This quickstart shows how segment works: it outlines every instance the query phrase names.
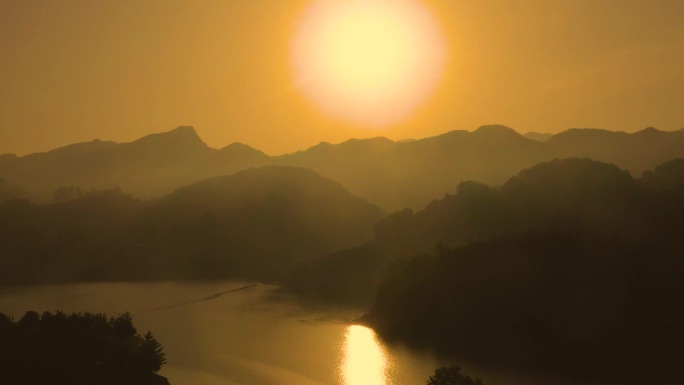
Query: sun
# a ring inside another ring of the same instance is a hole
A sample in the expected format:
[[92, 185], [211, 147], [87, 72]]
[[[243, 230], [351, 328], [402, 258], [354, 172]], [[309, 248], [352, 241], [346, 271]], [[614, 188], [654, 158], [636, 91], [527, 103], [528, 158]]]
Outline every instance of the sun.
[[406, 119], [429, 97], [441, 78], [445, 53], [443, 36], [435, 19], [418, 0], [315, 0], [306, 8], [298, 25], [291, 49], [291, 63], [297, 86], [306, 94], [311, 101], [328, 114], [360, 125], [383, 128]]

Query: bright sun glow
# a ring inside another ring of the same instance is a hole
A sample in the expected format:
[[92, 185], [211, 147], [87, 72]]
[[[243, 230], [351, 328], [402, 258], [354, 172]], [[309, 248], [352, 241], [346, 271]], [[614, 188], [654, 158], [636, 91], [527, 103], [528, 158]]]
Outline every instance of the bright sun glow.
[[443, 40], [434, 19], [418, 0], [316, 0], [306, 10], [300, 24], [292, 46], [292, 64], [298, 85], [313, 101], [327, 113], [359, 124], [384, 127], [407, 118], [431, 93], [441, 76], [444, 54]]
[[374, 332], [369, 328], [357, 325], [352, 325], [347, 328], [342, 363], [340, 370], [344, 385], [390, 385], [387, 375], [388, 367], [387, 356], [383, 348], [378, 342]]

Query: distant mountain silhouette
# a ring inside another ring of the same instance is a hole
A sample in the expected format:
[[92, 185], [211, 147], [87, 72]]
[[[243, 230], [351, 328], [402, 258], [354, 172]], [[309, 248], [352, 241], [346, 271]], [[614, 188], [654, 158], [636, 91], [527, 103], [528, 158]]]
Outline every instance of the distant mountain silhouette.
[[530, 139], [540, 142], [544, 142], [551, 138], [554, 134], [549, 133], [529, 132], [525, 134], [524, 133], [524, 137]]
[[[231, 167], [239, 170], [247, 168], [254, 167], [264, 164], [267, 160], [268, 156], [262, 152], [254, 149], [247, 145], [240, 143], [233, 143], [219, 150], [219, 158]], [[231, 173], [227, 171], [224, 173], [228, 174]]]
[[25, 201], [9, 201], [0, 205], [0, 282], [5, 285], [78, 280], [125, 280], [222, 278], [226, 277], [279, 279], [293, 263], [372, 240], [373, 227], [384, 214], [380, 209], [350, 194], [339, 184], [305, 169], [271, 166], [263, 168], [246, 170], [233, 175], [209, 179], [181, 188], [166, 196], [144, 202], [131, 197], [116, 189], [93, 191], [63, 202], [43, 205], [32, 205]]
[[177, 187], [209, 177], [229, 174], [246, 168], [265, 164], [269, 156], [246, 146], [237, 144], [218, 150], [210, 148], [203, 143], [192, 127], [180, 127], [169, 132], [149, 135], [133, 142], [120, 144], [96, 140], [91, 142], [75, 144], [44, 153], [38, 153], [20, 157], [0, 157], [0, 175], [25, 189], [40, 201], [49, 202], [55, 189], [61, 186], [77, 186], [84, 190], [120, 187], [126, 192], [144, 198], [166, 194]]
[[555, 157], [561, 158], [570, 157], [579, 157], [588, 158], [616, 165], [631, 172], [634, 176], [638, 176], [657, 165], [679, 157], [684, 157], [684, 131], [664, 132], [651, 127], [632, 134], [596, 129], [571, 129], [553, 136], [546, 143], [549, 152]]
[[417, 208], [422, 207], [436, 197], [455, 190], [460, 181], [472, 179], [494, 184], [502, 183], [508, 176], [521, 169], [532, 165], [544, 158], [543, 149], [539, 143], [524, 138], [508, 127], [500, 126], [483, 126], [473, 132], [454, 131], [435, 137], [407, 142], [393, 142], [385, 138], [361, 140], [352, 140], [336, 145], [322, 144], [304, 151], [277, 158], [279, 163], [309, 168], [342, 183], [353, 193], [362, 196], [386, 209], [395, 210], [407, 207]]
[[303, 151], [278, 158], [280, 162], [313, 169], [321, 174], [339, 181], [357, 195], [364, 197], [388, 210], [399, 210], [406, 207], [414, 209], [423, 207], [433, 199], [446, 193], [454, 193], [460, 181], [473, 180], [494, 186], [503, 184], [509, 176], [524, 168], [556, 158], [581, 157], [614, 164], [637, 176], [659, 164], [678, 157], [684, 157], [684, 132], [664, 132], [651, 128], [632, 134], [591, 129], [572, 129], [540, 141], [538, 137], [533, 140], [522, 136], [506, 126], [495, 125], [482, 127], [472, 132], [454, 131], [434, 137], [407, 142], [392, 142], [383, 138], [344, 142], [338, 145], [322, 144]]
[[581, 157], [614, 164], [637, 176], [659, 164], [684, 155], [684, 131], [665, 132], [650, 128], [632, 134], [595, 129], [572, 129], [552, 136], [544, 141], [537, 135], [522, 136], [509, 127], [489, 124], [474, 131], [453, 131], [437, 136], [416, 140], [395, 142], [385, 138], [353, 139], [337, 144], [323, 143], [295, 153], [272, 157], [243, 144], [236, 143], [219, 150], [207, 147], [191, 127], [183, 127], [164, 133], [150, 135], [133, 142], [121, 144], [97, 141], [72, 145], [48, 152], [21, 157], [0, 155], [0, 176], [22, 188], [38, 201], [50, 202], [56, 188], [73, 186], [82, 190], [119, 188], [139, 198], [158, 196], [171, 192], [174, 188], [211, 177], [229, 174], [251, 167], [270, 165], [305, 167], [339, 182], [354, 194], [363, 197], [389, 211], [421, 208], [437, 197], [456, 192], [459, 182], [473, 180], [497, 187], [519, 170], [556, 158]]

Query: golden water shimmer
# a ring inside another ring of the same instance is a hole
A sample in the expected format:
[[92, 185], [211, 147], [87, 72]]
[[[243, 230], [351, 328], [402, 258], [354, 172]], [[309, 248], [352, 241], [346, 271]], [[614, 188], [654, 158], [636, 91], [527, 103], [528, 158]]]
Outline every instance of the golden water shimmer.
[[391, 381], [388, 374], [391, 365], [386, 351], [379, 341], [374, 331], [366, 327], [358, 325], [352, 325], [347, 327], [340, 366], [340, 376], [344, 385], [391, 385]]

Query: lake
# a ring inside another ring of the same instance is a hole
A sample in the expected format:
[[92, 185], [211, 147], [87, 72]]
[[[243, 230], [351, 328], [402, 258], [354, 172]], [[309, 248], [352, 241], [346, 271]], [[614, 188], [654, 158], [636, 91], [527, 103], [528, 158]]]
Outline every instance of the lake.
[[0, 290], [0, 311], [17, 319], [27, 311], [104, 312], [111, 316], [129, 311], [140, 335], [150, 330], [163, 346], [168, 362], [160, 372], [174, 385], [423, 385], [438, 366], [453, 363], [459, 364], [470, 375], [481, 377], [489, 385], [506, 384], [513, 379], [516, 384], [533, 384], [548, 383], [546, 379], [501, 372], [443, 358], [438, 358], [429, 352], [413, 350], [403, 346], [389, 345], [380, 340], [371, 329], [349, 322], [362, 314], [362, 310], [315, 306], [284, 294], [275, 286], [239, 281], [194, 283], [104, 283], [45, 286]]

